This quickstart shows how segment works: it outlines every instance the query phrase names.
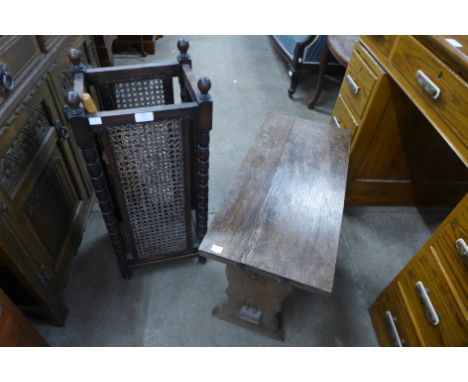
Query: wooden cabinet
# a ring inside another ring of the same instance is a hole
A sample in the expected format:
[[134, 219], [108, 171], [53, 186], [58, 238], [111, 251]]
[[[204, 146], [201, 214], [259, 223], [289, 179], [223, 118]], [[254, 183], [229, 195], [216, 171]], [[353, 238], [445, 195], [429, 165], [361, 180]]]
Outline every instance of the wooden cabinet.
[[399, 343], [409, 346], [468, 346], [468, 268], [456, 248], [456, 240], [461, 239], [468, 242], [468, 193], [463, 200], [452, 212], [429, 240], [381, 294], [372, 306], [370, 312], [379, 342], [383, 345], [395, 345]]
[[[456, 242], [461, 248], [468, 240], [468, 110], [466, 106], [468, 98], [466, 47], [468, 41], [466, 36], [360, 36], [352, 55], [330, 122], [338, 127], [353, 129], [346, 199], [346, 204], [408, 205], [458, 205], [415, 256], [379, 296], [371, 307], [370, 312], [378, 339], [381, 345], [432, 346], [468, 346], [468, 271], [466, 260], [457, 255]], [[459, 39], [463, 43], [453, 45], [453, 38]]]
[[[16, 82], [16, 88], [6, 93], [5, 102], [0, 108], [0, 242], [0, 287], [4, 289], [13, 301], [26, 312], [43, 317], [55, 324], [63, 324], [66, 316], [66, 309], [62, 302], [62, 292], [66, 283], [69, 267], [80, 242], [84, 227], [84, 223], [92, 203], [91, 185], [73, 136], [63, 115], [64, 93], [72, 87], [65, 53], [72, 47], [83, 48], [90, 61], [95, 59], [86, 47], [90, 43], [88, 38], [80, 37], [53, 36], [43, 41], [40, 37], [28, 36], [38, 40], [32, 46], [41, 47], [42, 51], [22, 82]], [[31, 56], [23, 52], [24, 45], [9, 46], [12, 56], [25, 57], [17, 62], [12, 61], [11, 74], [16, 73], [15, 64], [20, 66]]]
[[[346, 200], [346, 204], [409, 205], [455, 205], [468, 190], [467, 111], [468, 85], [446, 62], [432, 53], [413, 36], [361, 36], [354, 49], [329, 123], [353, 130]], [[424, 88], [425, 80], [418, 77], [419, 70], [441, 90], [436, 100]]]
[[[30, 71], [42, 58], [42, 52], [38, 40], [33, 36], [0, 36], [0, 64], [3, 64], [9, 75], [11, 75], [16, 85], [17, 86], [27, 79]], [[0, 104], [5, 101], [9, 94], [3, 86], [0, 86]]]
[[0, 346], [12, 346], [16, 347], [21, 346], [47, 346], [47, 343], [32, 326], [27, 319], [22, 313], [11, 301], [1, 288], [0, 290]]
[[460, 158], [468, 165], [468, 84], [452, 70], [419, 42], [409, 36], [400, 36], [391, 59], [391, 64], [401, 75], [401, 81], [405, 81], [411, 89], [411, 94], [417, 97], [422, 106], [423, 112], [428, 119], [441, 122], [436, 124], [439, 133], [449, 141]]

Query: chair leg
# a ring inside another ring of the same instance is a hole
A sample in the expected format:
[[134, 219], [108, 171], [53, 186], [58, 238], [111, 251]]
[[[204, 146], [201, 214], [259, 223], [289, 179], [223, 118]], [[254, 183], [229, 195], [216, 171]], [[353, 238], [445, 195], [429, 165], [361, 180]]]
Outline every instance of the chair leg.
[[329, 58], [329, 49], [327, 45], [328, 44], [325, 44], [322, 49], [320, 62], [319, 73], [317, 84], [316, 86], [314, 95], [310, 102], [308, 103], [307, 107], [310, 109], [314, 108], [315, 105], [321, 93], [323, 85], [323, 82], [328, 62]]
[[298, 83], [299, 76], [298, 75], [294, 70], [290, 70], [289, 72], [290, 78], [290, 86], [288, 90], [288, 95], [291, 99], [296, 90]]

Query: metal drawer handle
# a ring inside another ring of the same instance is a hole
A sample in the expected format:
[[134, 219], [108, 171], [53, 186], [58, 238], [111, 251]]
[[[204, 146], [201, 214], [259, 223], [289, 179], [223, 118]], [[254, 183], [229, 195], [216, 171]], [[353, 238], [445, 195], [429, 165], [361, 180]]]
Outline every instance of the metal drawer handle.
[[456, 248], [458, 253], [468, 267], [468, 246], [464, 240], [465, 239], [459, 238], [456, 242]]
[[395, 318], [390, 311], [385, 311], [385, 318], [390, 331], [391, 339], [392, 337], [392, 342], [395, 347], [403, 347], [404, 340], [401, 339], [398, 332], [397, 328], [395, 324], [396, 320], [396, 316]]
[[434, 82], [421, 70], [418, 70], [416, 74], [416, 80], [426, 93], [428, 93], [433, 99], [437, 99], [440, 96], [441, 92], [440, 88], [436, 86]]
[[346, 76], [346, 80], [354, 95], [355, 95], [359, 92], [360, 88], [359, 87], [351, 76], [352, 75], [348, 74]]
[[15, 85], [14, 81], [12, 77], [8, 72], [6, 64], [0, 64], [0, 83], [8, 92], [13, 90], [15, 89]]
[[422, 281], [418, 281], [415, 285], [418, 294], [422, 302], [427, 318], [433, 326], [437, 326], [440, 321], [439, 317], [430, 299], [428, 291], [425, 287]]
[[332, 120], [334, 125], [336, 126], [334, 127], [341, 128], [342, 128], [340, 122], [339, 124], [339, 120], [335, 117], [337, 116], [332, 116]]

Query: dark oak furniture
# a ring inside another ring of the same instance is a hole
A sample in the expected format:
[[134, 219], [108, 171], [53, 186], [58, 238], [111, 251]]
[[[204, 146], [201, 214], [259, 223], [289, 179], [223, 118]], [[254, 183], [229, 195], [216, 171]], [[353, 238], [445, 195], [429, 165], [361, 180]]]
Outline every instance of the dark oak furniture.
[[[207, 229], [209, 136], [212, 125], [212, 101], [208, 92], [211, 86], [210, 80], [204, 76], [197, 81], [193, 73], [190, 57], [187, 52], [190, 43], [180, 39], [177, 45], [180, 53], [176, 62], [101, 68], [83, 67], [77, 50], [70, 52], [74, 75], [74, 90], [67, 94], [67, 114], [86, 163], [117, 259], [123, 278], [130, 278], [133, 268], [149, 264], [178, 260], [197, 256], [197, 248]], [[80, 100], [82, 93], [91, 93], [102, 111], [92, 114], [86, 112]], [[174, 103], [173, 78], [178, 79], [182, 103]]]
[[0, 286], [25, 313], [42, 317], [51, 323], [62, 325], [68, 312], [62, 301], [62, 295], [68, 276], [68, 271], [81, 239], [85, 222], [93, 200], [91, 184], [73, 135], [63, 112], [64, 95], [72, 84], [71, 73], [65, 54], [71, 48], [80, 48], [83, 52], [83, 62], [97, 65], [93, 44], [87, 36], [1, 36], [0, 41], [0, 62], [5, 70], [0, 87]]
[[[311, 100], [308, 104], [308, 108], [311, 109], [314, 107], [320, 96], [328, 63], [329, 61], [330, 53], [336, 60], [340, 64], [345, 68], [348, 66], [354, 46], [357, 40], [358, 36], [354, 35], [329, 35], [326, 39], [326, 43], [323, 45], [321, 54], [319, 72], [318, 78], [314, 94]], [[345, 81], [353, 81], [352, 78], [346, 77]]]
[[344, 201], [350, 137], [349, 131], [329, 127], [318, 123], [283, 115], [269, 114], [261, 127], [209, 229], [199, 248], [200, 255], [209, 257], [227, 264], [226, 270], [229, 286], [227, 290], [228, 302], [213, 311], [216, 316], [268, 336], [278, 339], [284, 338], [276, 315], [282, 310], [282, 303], [294, 286], [310, 291], [330, 293], [332, 289]]
[[93, 35], [92, 37], [94, 42], [97, 55], [99, 62], [99, 66], [103, 67], [106, 66], [114, 66], [113, 46], [114, 42], [118, 37], [114, 35]]
[[468, 346], [468, 272], [465, 264], [468, 253], [468, 108], [468, 38], [464, 36], [360, 36], [353, 50], [346, 74], [352, 78], [359, 91], [349, 81], [343, 81], [330, 123], [353, 131], [346, 200], [347, 204], [406, 205], [456, 205], [454, 210], [389, 285], [382, 292], [369, 309], [380, 345], [409, 346]]
[[0, 291], [0, 347], [11, 346], [11, 347], [28, 346], [48, 346], [47, 342], [43, 339], [34, 327], [30, 323], [20, 310], [7, 296], [1, 288]]
[[143, 56], [155, 54], [155, 44], [158, 39], [162, 37], [161, 35], [117, 35], [114, 44], [114, 52], [119, 52], [126, 47], [130, 45], [135, 46], [139, 48]]

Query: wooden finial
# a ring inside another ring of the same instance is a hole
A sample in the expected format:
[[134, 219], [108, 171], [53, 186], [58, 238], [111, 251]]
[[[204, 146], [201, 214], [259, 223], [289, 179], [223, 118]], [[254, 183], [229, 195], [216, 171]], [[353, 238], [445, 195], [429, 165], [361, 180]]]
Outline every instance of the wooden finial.
[[211, 82], [209, 78], [207, 77], [202, 77], [198, 80], [197, 85], [199, 90], [204, 98], [209, 98], [208, 93], [211, 87]]
[[66, 94], [65, 99], [65, 101], [69, 108], [68, 109], [71, 115], [77, 115], [82, 113], [82, 109], [80, 106], [81, 99], [78, 93], [74, 91], [70, 91]]
[[177, 43], [177, 47], [180, 53], [177, 57], [178, 62], [182, 64], [186, 63], [190, 64], [190, 56], [187, 52], [189, 48], [190, 45], [188, 40], [184, 39], [180, 39]]
[[179, 39], [177, 42], [177, 46], [180, 53], [182, 54], [186, 54], [188, 50], [190, 45], [188, 40], [184, 39]]
[[86, 69], [85, 65], [81, 63], [82, 56], [81, 51], [73, 48], [74, 49], [70, 49], [68, 56], [68, 58], [72, 65], [73, 71], [74, 72], [80, 72], [85, 70]]
[[78, 93], [74, 91], [69, 91], [66, 95], [65, 100], [68, 105], [72, 108], [77, 108], [81, 102], [80, 97]]
[[68, 56], [70, 62], [75, 65], [79, 65], [81, 62], [81, 54], [80, 50], [76, 49], [72, 48], [74, 49], [70, 49]]

